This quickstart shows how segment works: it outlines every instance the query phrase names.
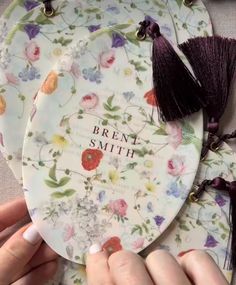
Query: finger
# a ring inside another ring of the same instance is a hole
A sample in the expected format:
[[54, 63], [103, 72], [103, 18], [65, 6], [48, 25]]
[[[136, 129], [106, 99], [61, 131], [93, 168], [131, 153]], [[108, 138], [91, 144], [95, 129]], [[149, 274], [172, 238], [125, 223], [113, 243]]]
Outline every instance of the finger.
[[21, 279], [11, 284], [16, 285], [41, 285], [45, 284], [45, 282], [52, 278], [55, 274], [57, 270], [57, 261], [54, 261], [47, 263], [40, 266], [21, 278]]
[[[33, 269], [45, 263], [47, 263], [51, 261], [55, 261], [58, 257], [58, 254], [51, 249], [46, 243], [42, 243], [44, 244], [41, 244], [38, 250], [27, 265], [24, 268], [22, 273], [21, 271], [21, 276], [26, 274]], [[20, 276], [16, 276], [17, 279]]]
[[108, 263], [108, 254], [107, 252], [102, 250], [102, 248], [99, 244], [95, 244], [90, 247], [89, 254], [87, 255], [86, 264], [87, 279], [88, 285], [114, 285], [114, 283], [112, 282], [109, 270]]
[[145, 265], [141, 257], [136, 254], [126, 251], [122, 250], [115, 253], [110, 256], [108, 262], [110, 269], [111, 276], [114, 281], [115, 284], [130, 285], [154, 285], [145, 267]]
[[22, 228], [13, 235], [0, 249], [0, 284], [9, 284], [14, 276], [15, 276], [22, 272], [25, 266], [31, 259], [35, 253], [36, 253], [42, 242], [42, 238], [37, 231], [34, 225], [26, 226]]
[[5, 204], [0, 206], [0, 231], [4, 231], [3, 230], [19, 221], [27, 215], [27, 209], [25, 201], [23, 198], [21, 198], [16, 200]]
[[[146, 259], [146, 265], [151, 276], [156, 285], [191, 285], [191, 284], [186, 275], [176, 260], [171, 254], [164, 250], [157, 250], [151, 253], [150, 253]], [[207, 284], [209, 283], [205, 283], [203, 284]]]
[[213, 259], [205, 251], [197, 250], [192, 250], [183, 255], [183, 253], [179, 258], [178, 256], [178, 260], [183, 269], [195, 285], [213, 284], [216, 285], [228, 285], [228, 283], [220, 270]]

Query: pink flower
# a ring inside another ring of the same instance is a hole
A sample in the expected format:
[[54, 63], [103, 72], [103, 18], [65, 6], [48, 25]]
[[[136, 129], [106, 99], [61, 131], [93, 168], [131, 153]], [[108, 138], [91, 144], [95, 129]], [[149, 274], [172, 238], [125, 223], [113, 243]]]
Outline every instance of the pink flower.
[[39, 60], [40, 56], [40, 48], [37, 44], [36, 42], [32, 41], [28, 43], [25, 48], [25, 54], [28, 60], [32, 62]]
[[19, 83], [19, 79], [12, 73], [7, 73], [5, 74], [7, 79], [8, 83], [15, 85], [18, 85]]
[[66, 225], [64, 229], [63, 238], [64, 242], [66, 242], [70, 240], [75, 234], [75, 232], [74, 227], [70, 225]]
[[132, 246], [134, 250], [142, 249], [144, 244], [144, 238], [140, 238], [142, 237], [139, 238], [135, 241], [133, 242]]
[[99, 102], [98, 96], [94, 93], [90, 93], [82, 97], [81, 102], [80, 100], [80, 105], [83, 109], [87, 110], [94, 109], [98, 104], [98, 100]]
[[173, 176], [179, 176], [183, 174], [185, 170], [185, 163], [184, 165], [185, 160], [183, 156], [175, 155], [168, 161], [168, 173]]
[[182, 130], [178, 123], [176, 122], [168, 122], [166, 126], [166, 131], [169, 136], [168, 137], [168, 142], [175, 150], [182, 142]]
[[100, 65], [104, 68], [110, 68], [113, 63], [114, 63], [115, 59], [115, 51], [113, 50], [109, 50], [111, 51], [103, 52], [99, 55], [99, 59]]
[[78, 64], [77, 64], [73, 62], [71, 68], [71, 72], [75, 78], [79, 78], [80, 74], [80, 70]]
[[126, 213], [128, 206], [124, 199], [117, 199], [119, 200], [110, 201], [109, 205], [109, 209], [113, 214], [123, 217], [127, 214]]

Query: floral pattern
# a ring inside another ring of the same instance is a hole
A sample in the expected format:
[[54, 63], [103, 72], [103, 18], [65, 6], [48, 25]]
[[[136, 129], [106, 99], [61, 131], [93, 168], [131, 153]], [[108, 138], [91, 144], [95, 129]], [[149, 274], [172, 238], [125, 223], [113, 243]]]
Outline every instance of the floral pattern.
[[[50, 73], [40, 89], [35, 103], [37, 110], [27, 128], [30, 135], [25, 140], [23, 160], [24, 188], [28, 189], [25, 195], [31, 206], [38, 209], [38, 215], [32, 217], [36, 225], [50, 229], [51, 237], [42, 232], [43, 237], [51, 246], [63, 256], [81, 264], [89, 246], [98, 238], [102, 244], [114, 236], [120, 239], [120, 245], [125, 248], [139, 251], [142, 247], [134, 244], [143, 237], [142, 249], [154, 241], [167, 227], [181, 208], [190, 190], [199, 162], [202, 133], [202, 117], [199, 113], [179, 122], [176, 129], [181, 132], [182, 139], [178, 146], [169, 144], [169, 135], [166, 130], [167, 125], [159, 122], [158, 110], [152, 100], [153, 92], [149, 92], [152, 82], [150, 69], [146, 68], [136, 71], [130, 77], [128, 86], [121, 70], [133, 63], [143, 66], [150, 65], [150, 41], [140, 42], [138, 47], [128, 40], [122, 45], [112, 48], [114, 44], [113, 29], [100, 29], [89, 36], [71, 45]], [[88, 69], [101, 72], [100, 82], [80, 76], [75, 80], [71, 80], [71, 64], [76, 64], [80, 70]], [[35, 132], [45, 134], [45, 144], [35, 143]], [[131, 91], [135, 94], [128, 102], [122, 94]], [[138, 49], [143, 51], [145, 62], [139, 57]], [[44, 123], [49, 120], [51, 113], [55, 114], [49, 124]], [[69, 90], [75, 90], [74, 96], [68, 96]], [[60, 247], [56, 248], [53, 244], [56, 238]], [[71, 238], [64, 238], [64, 231], [70, 232], [66, 236]], [[167, 200], [170, 208], [163, 207]], [[39, 181], [38, 185], [33, 185], [35, 180]], [[191, 159], [186, 153], [192, 152]], [[63, 203], [64, 211], [59, 207]], [[44, 111], [50, 109], [50, 114]], [[113, 81], [119, 84], [113, 85]]]
[[[114, 28], [111, 33], [112, 44], [110, 50], [104, 50], [100, 58], [100, 69], [109, 69], [115, 60], [111, 50], [123, 47], [129, 40], [138, 46], [139, 42], [135, 38], [135, 29], [130, 26], [137, 23], [145, 17], [154, 20], [158, 20], [162, 31], [172, 43], [183, 41], [195, 35], [211, 34], [212, 30], [208, 14], [204, 6], [199, 2], [190, 9], [181, 4], [181, 1], [174, 0], [162, 1], [140, 1], [134, 4], [130, 1], [122, 1], [114, 0], [110, 2], [100, 1], [94, 5], [94, 1], [79, 2], [75, 0], [67, 2], [60, 0], [56, 2], [56, 16], [49, 19], [42, 14], [42, 1], [30, 0], [14, 0], [0, 19], [0, 63], [0, 85], [5, 92], [0, 92], [4, 98], [9, 112], [4, 112], [0, 119], [0, 128], [6, 145], [0, 149], [16, 176], [21, 182], [21, 163], [14, 154], [21, 150], [27, 121], [32, 107], [32, 98], [47, 75], [51, 67], [62, 55], [66, 49], [74, 39], [82, 38], [89, 33], [94, 32], [105, 26], [113, 26]], [[99, 68], [93, 69], [85, 68], [81, 71], [74, 63], [68, 71], [72, 76], [71, 81], [81, 76], [92, 82], [101, 83], [101, 72]], [[125, 77], [129, 77], [137, 71], [140, 72], [147, 67], [141, 65], [138, 59], [122, 70]], [[6, 73], [14, 75], [18, 82], [18, 86], [6, 79]], [[18, 133], [8, 128], [9, 123], [14, 125], [17, 120]], [[123, 94], [128, 99], [133, 96], [131, 92], [127, 91]], [[77, 90], [71, 89], [71, 98]], [[139, 83], [139, 76], [135, 78]], [[15, 140], [11, 138], [17, 136]]]
[[[166, 249], [176, 256], [180, 256], [186, 252], [196, 249], [202, 249], [209, 253], [221, 269], [229, 282], [231, 282], [232, 276], [232, 270], [230, 262], [230, 255], [231, 249], [230, 242], [230, 227], [229, 223], [230, 199], [227, 193], [218, 191], [210, 187], [202, 196], [200, 200], [196, 203], [192, 203], [188, 200], [170, 227], [164, 234], [145, 250], [144, 256], [157, 247]], [[221, 149], [215, 153], [209, 152], [206, 158], [200, 163], [197, 175], [193, 184], [198, 185], [205, 179], [212, 179], [215, 177], [220, 176], [230, 181], [235, 180], [236, 176], [236, 155], [228, 145], [224, 144]]]
[[[194, 11], [181, 6], [180, 1], [173, 0], [168, 3], [169, 7], [167, 13], [165, 12], [166, 6], [160, 2], [154, 9], [154, 14], [157, 13], [156, 9], [160, 9], [158, 12], [158, 21], [163, 22], [165, 21], [164, 17], [171, 11], [177, 28], [178, 40], [180, 42], [195, 34], [202, 34], [211, 33], [211, 28], [207, 13], [205, 13], [205, 9], [201, 4], [194, 7]], [[9, 107], [14, 108], [17, 117], [12, 118], [12, 120], [21, 120], [17, 124], [21, 126], [22, 124], [22, 130], [20, 130], [18, 136], [20, 137], [16, 140], [12, 140], [9, 129], [4, 132], [4, 142], [6, 137], [7, 143], [3, 150], [5, 157], [8, 161], [16, 176], [20, 181], [21, 175], [21, 156], [21, 152], [23, 136], [26, 121], [31, 108], [30, 94], [34, 94], [39, 87], [35, 85], [35, 88], [27, 94], [27, 100], [24, 99], [24, 87], [20, 85], [21, 93], [19, 91], [19, 105], [14, 99], [14, 103], [10, 102], [7, 102]], [[31, 10], [38, 7], [41, 4], [36, 1], [26, 0], [19, 1], [17, 0], [12, 2], [11, 6], [6, 10], [0, 29], [0, 42], [4, 41], [15, 19], [21, 15], [24, 16], [25, 10], [30, 11], [29, 18], [25, 17], [26, 22], [32, 16], [34, 15]], [[64, 270], [66, 274], [61, 281], [64, 284], [85, 284], [85, 273], [83, 267], [78, 267], [72, 263], [64, 262]], [[51, 27], [58, 19], [58, 17], [49, 20], [40, 18], [40, 12], [35, 17], [37, 24], [34, 26], [25, 25], [26, 27], [25, 31], [28, 39], [34, 39], [29, 42], [33, 41], [41, 35], [42, 27], [44, 28], [48, 26], [50, 31]], [[19, 79], [15, 76], [16, 81], [9, 81], [5, 80], [4, 84], [17, 84], [21, 78], [20, 84], [29, 80], [33, 83], [30, 84], [39, 84], [33, 80], [37, 79], [44, 78], [46, 73], [42, 74], [39, 69], [32, 66], [30, 67], [22, 68], [19, 72]], [[62, 54], [63, 45], [67, 45], [70, 40], [69, 38], [66, 42], [65, 37], [55, 39], [55, 47], [53, 51], [50, 55], [53, 60], [58, 58], [58, 56]], [[107, 9], [103, 9], [111, 15], [118, 15], [120, 20], [120, 14], [122, 11], [118, 5], [112, 3]], [[118, 33], [113, 33], [113, 42], [112, 47], [118, 47], [123, 45], [125, 38]], [[170, 24], [163, 24], [162, 29], [163, 33], [170, 38], [173, 36], [174, 29], [170, 28]], [[8, 52], [5, 51], [0, 57], [3, 66], [6, 68], [10, 61]], [[133, 248], [143, 248], [143, 238], [138, 238], [133, 244]], [[93, 32], [97, 30], [101, 27], [101, 24], [91, 24], [88, 27], [89, 32]], [[75, 77], [80, 76], [80, 72], [76, 66], [73, 66], [76, 68], [71, 68], [72, 73]], [[128, 101], [134, 96], [133, 93], [128, 91], [123, 94], [127, 101]], [[133, 71], [129, 67], [124, 69], [124, 75], [129, 76]], [[39, 134], [35, 139], [46, 142], [44, 134]], [[136, 7], [128, 4], [129, 14], [135, 12]], [[117, 181], [117, 172], [113, 171], [111, 174], [112, 181]], [[95, 71], [95, 81], [100, 82], [100, 75], [99, 71]], [[11, 43], [12, 36], [15, 36], [15, 27], [6, 42]], [[35, 59], [40, 54], [42, 45], [40, 45], [38, 51], [35, 49]], [[73, 230], [68, 226], [65, 230], [69, 233], [73, 236]], [[117, 23], [113, 18], [109, 24], [115, 25]], [[99, 11], [94, 8], [94, 12], [88, 9], [89, 13], [96, 13]], [[128, 35], [129, 39], [135, 41], [131, 33]], [[1, 143], [3, 147], [3, 136], [0, 132]], [[203, 18], [203, 21], [196, 24], [199, 19], [199, 16]], [[0, 122], [0, 127], [2, 124], [4, 130], [5, 120], [4, 118], [3, 122]], [[35, 115], [37, 108], [35, 107], [31, 114]], [[135, 63], [134, 67], [138, 69], [143, 67], [141, 67]], [[23, 104], [24, 112], [22, 116], [21, 104]], [[69, 29], [75, 29], [72, 24]], [[46, 64], [42, 64], [43, 67], [50, 66]], [[83, 22], [84, 18], [77, 18]], [[23, 50], [22, 55], [27, 57]], [[26, 91], [29, 92], [28, 84], [27, 86]], [[68, 8], [68, 12], [74, 9]], [[77, 7], [74, 10], [77, 14]], [[152, 10], [152, 8], [147, 8], [147, 10]], [[103, 198], [102, 194], [98, 197]], [[146, 10], [141, 8], [137, 7], [141, 10]], [[45, 24], [41, 22], [45, 20]], [[40, 27], [36, 27], [39, 23]], [[8, 91], [12, 93], [12, 89]], [[11, 145], [13, 141], [15, 145]], [[101, 21], [104, 21], [103, 16]], [[33, 49], [31, 54], [34, 54]], [[151, 209], [150, 204], [148, 209]], [[45, 44], [48, 46], [49, 42]], [[16, 144], [17, 141], [20, 145]], [[93, 80], [93, 77], [89, 77]]]

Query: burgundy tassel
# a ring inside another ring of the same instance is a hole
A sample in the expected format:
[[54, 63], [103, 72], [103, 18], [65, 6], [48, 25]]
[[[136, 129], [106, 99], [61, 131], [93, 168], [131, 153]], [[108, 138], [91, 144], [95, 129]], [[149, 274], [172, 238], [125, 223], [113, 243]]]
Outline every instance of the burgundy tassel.
[[151, 21], [145, 20], [139, 24], [141, 26], [137, 34], [138, 38], [143, 39], [147, 35], [151, 37], [153, 41], [152, 64], [153, 62], [153, 82], [156, 98], [160, 111], [161, 117], [163, 121], [171, 121], [179, 119], [198, 111], [206, 105], [202, 95], [201, 88], [197, 81], [179, 57], [171, 45], [161, 34], [158, 24]]
[[220, 177], [217, 177], [212, 180], [204, 180], [199, 187], [197, 192], [193, 195], [198, 199], [205, 190], [206, 186], [210, 186], [214, 188], [215, 189], [222, 191], [227, 191], [229, 194], [231, 201], [231, 210], [230, 208], [231, 216], [230, 220], [231, 236], [231, 257], [229, 269], [236, 266], [236, 181], [230, 182], [227, 181]]
[[208, 103], [206, 110], [210, 122], [218, 123], [225, 110], [229, 94], [231, 84], [236, 68], [236, 40], [219, 37], [199, 37], [188, 40], [186, 43], [179, 45], [180, 50], [184, 53], [192, 67], [196, 77], [199, 80], [204, 92], [205, 98]]

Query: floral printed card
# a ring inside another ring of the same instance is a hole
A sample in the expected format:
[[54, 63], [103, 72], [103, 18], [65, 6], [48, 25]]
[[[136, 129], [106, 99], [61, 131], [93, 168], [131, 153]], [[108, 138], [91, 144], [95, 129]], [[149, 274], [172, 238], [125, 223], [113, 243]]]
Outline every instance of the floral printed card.
[[[42, 14], [42, 2], [34, 0], [14, 0], [0, 22], [0, 41], [2, 41], [0, 49], [0, 148], [5, 158], [18, 180], [22, 183], [21, 164], [23, 139], [27, 121], [32, 107], [33, 99], [44, 79], [52, 67], [68, 46], [75, 39], [79, 39], [86, 35], [106, 26], [113, 27], [113, 32], [122, 32], [122, 37], [114, 38], [115, 45], [119, 45], [123, 38], [136, 44], [135, 31], [130, 28], [131, 24], [139, 23], [146, 16], [154, 18], [160, 25], [162, 33], [173, 43], [179, 43], [195, 35], [212, 34], [212, 29], [208, 13], [201, 1], [197, 1], [191, 8], [185, 7], [180, 1], [172, 0], [166, 1], [162, 0], [140, 1], [136, 2], [132, 1], [108, 0], [97, 1], [93, 0], [85, 1], [72, 0], [68, 1], [60, 0], [52, 1], [57, 14], [49, 19]], [[142, 72], [143, 67], [134, 62], [132, 65], [136, 72]], [[14, 21], [18, 23], [11, 29]], [[18, 125], [17, 129], [12, 126]]]
[[[92, 243], [100, 241], [105, 247], [115, 243], [116, 248], [123, 247], [137, 252], [151, 243], [167, 228], [181, 208], [190, 190], [198, 168], [202, 139], [203, 126], [201, 113], [197, 113], [185, 120], [166, 124], [160, 122], [152, 88], [151, 43], [147, 41], [135, 43], [123, 39], [122, 34], [109, 28], [99, 30], [70, 46], [49, 74], [39, 91], [27, 129], [24, 148], [23, 173], [25, 193], [28, 206], [36, 211], [32, 218], [43, 237], [52, 248], [66, 258], [79, 263], [83, 263], [83, 257]], [[142, 247], [138, 242], [143, 237]], [[138, 64], [140, 72], [135, 69]]]

